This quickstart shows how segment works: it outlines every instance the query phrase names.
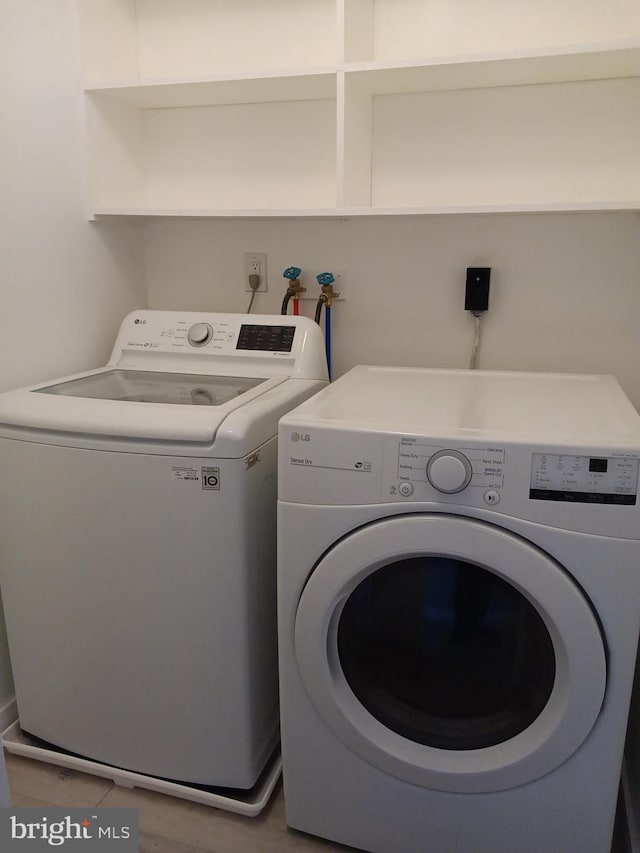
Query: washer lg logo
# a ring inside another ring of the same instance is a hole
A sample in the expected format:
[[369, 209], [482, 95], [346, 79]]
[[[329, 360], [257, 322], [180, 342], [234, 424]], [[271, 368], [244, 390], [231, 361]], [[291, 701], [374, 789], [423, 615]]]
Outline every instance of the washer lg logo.
[[202, 489], [207, 490], [220, 490], [220, 471], [219, 467], [201, 467], [201, 477]]

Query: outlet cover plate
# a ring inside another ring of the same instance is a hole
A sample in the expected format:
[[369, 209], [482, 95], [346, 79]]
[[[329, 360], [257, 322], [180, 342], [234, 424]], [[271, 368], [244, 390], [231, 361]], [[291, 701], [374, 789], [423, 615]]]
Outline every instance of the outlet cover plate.
[[267, 275], [267, 253], [244, 252], [244, 272], [243, 279], [245, 292], [251, 292], [252, 288], [249, 284], [249, 275], [254, 273], [255, 268], [255, 264], [259, 264], [260, 276], [260, 281], [256, 292], [265, 292], [268, 290]]

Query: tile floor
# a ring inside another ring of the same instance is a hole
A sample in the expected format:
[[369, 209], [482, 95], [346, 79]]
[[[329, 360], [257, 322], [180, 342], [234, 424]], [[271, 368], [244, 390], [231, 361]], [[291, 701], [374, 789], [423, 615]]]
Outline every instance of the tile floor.
[[134, 807], [139, 809], [140, 837], [140, 853], [335, 853], [354, 850], [286, 828], [282, 784], [278, 784], [271, 800], [259, 816], [249, 818], [141, 789], [126, 789], [115, 785], [109, 780], [63, 769], [54, 765], [6, 753], [7, 768], [13, 807], [59, 806], [64, 807]]

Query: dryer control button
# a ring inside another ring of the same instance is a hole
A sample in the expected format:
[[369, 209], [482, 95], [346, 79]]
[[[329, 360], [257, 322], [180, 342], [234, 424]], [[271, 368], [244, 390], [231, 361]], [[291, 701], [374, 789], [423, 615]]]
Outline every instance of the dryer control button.
[[470, 482], [472, 475], [472, 466], [466, 456], [455, 450], [442, 450], [433, 455], [428, 462], [426, 470], [427, 477], [432, 486], [442, 493], [451, 494], [462, 491]]
[[483, 498], [486, 504], [490, 505], [494, 505], [500, 502], [500, 493], [494, 490], [489, 490], [484, 493]]
[[404, 497], [410, 497], [414, 492], [414, 486], [409, 482], [403, 482], [399, 484], [398, 490], [399, 494]]
[[188, 332], [188, 340], [191, 345], [196, 346], [203, 346], [211, 339], [213, 332], [212, 327], [207, 323], [200, 322], [192, 325]]

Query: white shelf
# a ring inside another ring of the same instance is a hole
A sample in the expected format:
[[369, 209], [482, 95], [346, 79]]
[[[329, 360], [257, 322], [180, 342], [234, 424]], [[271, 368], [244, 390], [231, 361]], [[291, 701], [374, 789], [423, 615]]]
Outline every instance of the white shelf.
[[369, 62], [345, 64], [344, 69], [349, 80], [370, 95], [497, 87], [633, 77], [640, 76], [640, 40], [627, 40], [587, 50], [584, 45], [574, 45], [561, 50], [545, 51], [507, 52], [467, 56], [450, 56], [442, 59], [418, 62], [389, 63]]
[[249, 73], [235, 77], [221, 76], [213, 78], [150, 81], [142, 83], [136, 82], [106, 83], [90, 85], [85, 91], [89, 96], [108, 99], [139, 109], [150, 109], [258, 103], [336, 98], [336, 70], [325, 68], [312, 71], [269, 73]]
[[439, 215], [562, 212], [579, 212], [640, 210], [640, 198], [630, 201], [611, 201], [603, 202], [593, 201], [578, 203], [573, 201], [538, 204], [447, 205], [380, 208], [366, 207], [338, 207], [319, 209], [276, 208], [262, 209], [239, 209], [235, 210], [203, 208], [196, 209], [126, 208], [98, 207], [92, 211], [97, 220], [106, 219], [148, 220], [160, 219], [245, 219], [249, 220], [268, 219], [345, 219], [363, 217], [428, 216]]
[[639, 209], [640, 187], [640, 13], [639, 0], [617, 0], [616, 4], [585, 4], [583, 0], [486, 0], [402, 0], [170, 0], [78, 0], [86, 67], [86, 105], [91, 183], [89, 208], [94, 216], [215, 218], [314, 217], [520, 211]]
[[190, 219], [272, 219], [311, 218], [315, 219], [334, 218], [348, 215], [335, 207], [323, 208], [266, 208], [258, 209], [248, 208], [244, 209], [214, 208], [133, 208], [97, 207], [92, 211], [96, 219], [107, 218], [145, 219], [169, 218]]

